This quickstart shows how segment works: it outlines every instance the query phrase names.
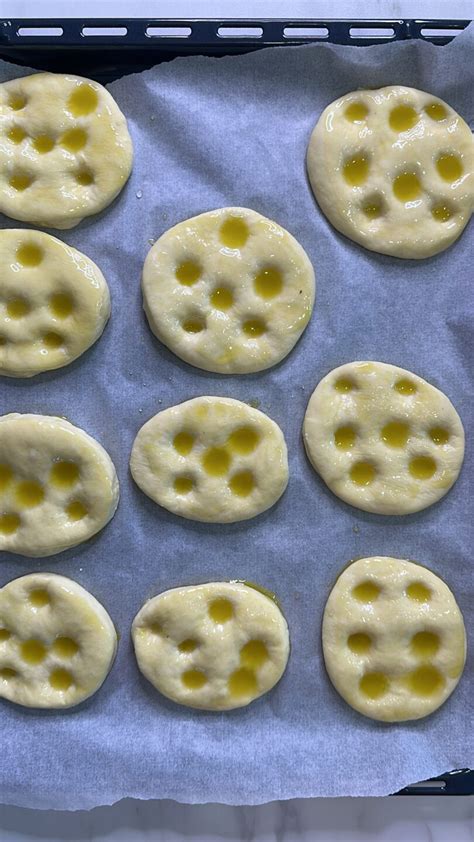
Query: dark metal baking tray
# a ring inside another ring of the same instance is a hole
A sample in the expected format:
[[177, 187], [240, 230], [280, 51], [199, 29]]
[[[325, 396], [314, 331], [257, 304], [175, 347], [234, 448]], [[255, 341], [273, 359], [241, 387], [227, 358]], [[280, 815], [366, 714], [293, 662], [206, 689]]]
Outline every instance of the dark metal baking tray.
[[[81, 74], [105, 84], [128, 73], [138, 72], [178, 56], [195, 55], [220, 56], [241, 54], [266, 47], [295, 46], [303, 43], [322, 42], [359, 46], [379, 44], [402, 40], [422, 39], [443, 47], [468, 26], [470, 20], [380, 19], [375, 20], [275, 19], [226, 20], [194, 19], [58, 19], [22, 19], [0, 20], [0, 58], [20, 66], [32, 66], [36, 69]], [[474, 795], [474, 770], [459, 769], [405, 788], [396, 795]]]
[[371, 20], [316, 20], [266, 19], [228, 20], [176, 19], [107, 19], [20, 19], [0, 21], [0, 57], [20, 65], [33, 65], [37, 68], [60, 72], [81, 73], [102, 82], [107, 82], [127, 73], [136, 72], [176, 57], [194, 54], [217, 56], [243, 53], [271, 46], [295, 45], [314, 41], [358, 45], [378, 44], [417, 38], [441, 45], [446, 44], [467, 26], [469, 21], [397, 19]]

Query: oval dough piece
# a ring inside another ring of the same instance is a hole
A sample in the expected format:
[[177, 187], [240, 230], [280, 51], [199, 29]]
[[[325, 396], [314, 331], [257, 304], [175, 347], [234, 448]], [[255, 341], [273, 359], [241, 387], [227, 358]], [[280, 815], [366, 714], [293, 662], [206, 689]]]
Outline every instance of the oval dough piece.
[[354, 506], [369, 512], [391, 515], [401, 515], [419, 511], [435, 503], [447, 493], [458, 477], [464, 457], [464, 430], [458, 414], [448, 398], [436, 388], [412, 372], [381, 362], [366, 361], [348, 363], [333, 370], [321, 380], [311, 397], [306, 411], [303, 428], [304, 443], [311, 463], [334, 494]]
[[247, 208], [230, 207], [207, 212], [178, 224], [163, 234], [150, 250], [144, 265], [142, 283], [145, 311], [152, 331], [171, 351], [190, 364], [209, 371], [224, 373], [243, 373], [264, 370], [278, 363], [289, 353], [300, 337], [310, 318], [314, 302], [315, 284], [313, 268], [303, 248], [291, 234], [274, 222]]
[[33, 230], [7, 229], [0, 232], [0, 374], [14, 377], [29, 377], [43, 371], [60, 368], [70, 363], [90, 347], [101, 335], [110, 314], [110, 298], [107, 284], [99, 268], [85, 255], [48, 234]]
[[109, 205], [122, 189], [130, 174], [132, 163], [132, 145], [125, 118], [111, 95], [97, 82], [69, 74], [38, 73], [0, 84], [0, 129], [2, 136], [0, 147], [0, 211], [13, 218], [43, 227], [66, 229], [75, 226], [84, 218], [99, 212]]
[[102, 529], [113, 516], [118, 505], [119, 487], [114, 465], [104, 448], [87, 433], [62, 418], [42, 415], [13, 413], [0, 417], [0, 551], [7, 551], [31, 557], [40, 557], [57, 553], [83, 542]]
[[135, 483], [155, 502], [178, 515], [194, 520], [209, 522], [233, 522], [251, 518], [270, 508], [284, 492], [288, 481], [287, 449], [282, 432], [276, 423], [263, 413], [236, 399], [202, 396], [164, 410], [145, 423], [136, 436], [131, 453], [130, 467]]
[[132, 626], [132, 636], [139, 669], [158, 691], [179, 704], [207, 710], [227, 710], [245, 706], [273, 688], [284, 672], [289, 654], [289, 635], [286, 620], [274, 601], [255, 588], [242, 583], [218, 582], [169, 590], [146, 602], [136, 616]]
[[380, 89], [350, 92], [333, 102], [323, 111], [311, 136], [307, 156], [307, 167], [310, 183], [320, 208], [338, 231], [370, 250], [403, 258], [425, 258], [444, 250], [458, 238], [470, 219], [474, 202], [474, 144], [469, 126], [448, 104], [431, 94], [411, 88], [392, 86]]
[[322, 630], [323, 653], [328, 674], [336, 690], [351, 707], [370, 718], [390, 722], [418, 719], [430, 714], [446, 701], [460, 680], [465, 662], [466, 642], [463, 618], [452, 592], [438, 576], [416, 563], [389, 557], [370, 557], [353, 562], [341, 573], [329, 596], [324, 612]]
[[69, 578], [49, 573], [34, 573], [11, 581], [0, 590], [0, 696], [23, 706], [42, 708], [67, 708], [78, 704], [96, 692], [105, 680], [114, 660], [117, 646], [117, 636], [112, 620], [104, 608], [89, 592]]

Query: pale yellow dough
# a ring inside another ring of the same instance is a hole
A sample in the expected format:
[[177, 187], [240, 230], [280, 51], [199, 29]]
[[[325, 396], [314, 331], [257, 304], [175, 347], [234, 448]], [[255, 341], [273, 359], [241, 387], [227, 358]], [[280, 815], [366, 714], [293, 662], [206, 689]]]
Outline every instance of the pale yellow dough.
[[243, 583], [218, 582], [169, 590], [148, 601], [136, 615], [132, 628], [132, 636], [139, 668], [146, 678], [165, 696], [182, 705], [209, 710], [227, 710], [245, 706], [274, 687], [284, 673], [289, 653], [289, 637], [287, 623], [276, 603], [258, 590]]
[[0, 374], [13, 377], [30, 377], [40, 372], [65, 366], [78, 357], [99, 338], [110, 315], [110, 298], [107, 284], [100, 270], [87, 256], [48, 234], [33, 230], [7, 229], [0, 232]]
[[409, 561], [387, 557], [370, 557], [353, 562], [341, 573], [329, 596], [323, 616], [322, 641], [326, 669], [333, 685], [347, 703], [360, 713], [374, 719], [390, 722], [418, 719], [430, 714], [446, 701], [460, 680], [465, 662], [466, 640], [462, 615], [451, 591], [441, 579], [425, 567]]
[[13, 218], [43, 227], [66, 229], [75, 226], [84, 218], [97, 213], [109, 205], [122, 189], [130, 174], [132, 163], [132, 145], [124, 116], [107, 90], [95, 81], [68, 74], [38, 73], [0, 84], [0, 211]]
[[349, 238], [371, 250], [403, 258], [425, 258], [442, 251], [457, 239], [470, 219], [474, 204], [474, 144], [470, 128], [450, 106], [432, 94], [401, 86], [391, 86], [386, 88], [350, 92], [330, 104], [322, 113], [309, 141], [307, 163], [309, 180], [318, 204], [334, 227]]
[[304, 419], [303, 436], [307, 454], [313, 466], [334, 494], [355, 507], [371, 512], [390, 515], [402, 515], [421, 510], [435, 503], [447, 493], [458, 477], [464, 457], [464, 430], [458, 414], [446, 395], [414, 373], [389, 364], [371, 361], [359, 361], [346, 364], [333, 370], [321, 380], [310, 398]]
[[208, 396], [204, 396], [187, 401], [160, 412], [148, 421], [140, 430], [133, 445], [130, 466], [133, 477], [138, 486], [158, 504], [179, 515], [194, 520], [209, 522], [234, 522], [254, 517], [272, 506], [284, 492], [288, 481], [287, 450], [283, 434], [278, 425], [262, 412], [234, 399]]
[[80, 585], [68, 578], [55, 574], [42, 572], [27, 575], [9, 582], [0, 591], [0, 696], [23, 706], [42, 708], [67, 708], [78, 704], [96, 692], [104, 681], [113, 663], [117, 646], [117, 636], [111, 619], [101, 604]]
[[85, 541], [104, 527], [114, 514], [118, 504], [119, 487], [114, 465], [104, 448], [87, 433], [62, 418], [51, 416], [14, 413], [0, 417], [0, 551], [7, 551], [31, 557], [40, 557], [54, 554]]
[[142, 284], [145, 310], [152, 332], [174, 353], [190, 364], [209, 371], [234, 374], [259, 371], [275, 365], [291, 351], [309, 321], [314, 303], [315, 285], [313, 268], [303, 248], [290, 233], [276, 223], [247, 208], [228, 207], [208, 212], [180, 223], [163, 234], [150, 250], [144, 265]]

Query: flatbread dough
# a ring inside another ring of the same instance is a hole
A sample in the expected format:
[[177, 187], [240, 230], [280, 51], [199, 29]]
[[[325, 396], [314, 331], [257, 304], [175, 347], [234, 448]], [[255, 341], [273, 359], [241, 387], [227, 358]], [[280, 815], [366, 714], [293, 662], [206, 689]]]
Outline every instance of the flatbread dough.
[[450, 401], [443, 393], [412, 372], [385, 363], [370, 361], [357, 361], [338, 367], [324, 377], [313, 392], [306, 411], [303, 428], [304, 443], [311, 463], [334, 494], [357, 508], [381, 514], [401, 515], [422, 510], [436, 502], [448, 492], [458, 477], [464, 457], [464, 430], [458, 414]]
[[371, 557], [353, 562], [341, 573], [329, 596], [323, 616], [322, 641], [326, 668], [333, 685], [347, 703], [360, 713], [374, 719], [390, 722], [418, 719], [430, 714], [442, 705], [455, 689], [463, 672], [466, 652], [466, 639], [462, 615], [451, 591], [439, 577], [421, 565], [401, 559], [386, 557]]
[[113, 663], [117, 646], [117, 635], [111, 619], [101, 604], [87, 591], [71, 579], [54, 574], [41, 572], [24, 576], [11, 581], [0, 590], [0, 696], [21, 705], [39, 708], [67, 708], [78, 704], [96, 692], [104, 681]]
[[208, 396], [202, 396], [172, 407], [157, 414], [140, 429], [133, 445], [130, 466], [133, 477], [138, 486], [157, 503], [170, 511], [189, 519], [207, 522], [234, 522], [254, 517], [272, 506], [284, 492], [288, 481], [287, 450], [283, 434], [278, 425], [262, 412], [234, 399]]
[[132, 636], [139, 669], [158, 691], [179, 704], [207, 710], [228, 710], [246, 705], [270, 690], [280, 679], [285, 669], [289, 653], [289, 637], [287, 623], [276, 603], [258, 590], [243, 583], [218, 582], [169, 590], [148, 601], [137, 614], [132, 626]]
[[15, 377], [30, 377], [40, 372], [65, 366], [81, 355], [99, 338], [110, 315], [110, 299], [108, 286], [99, 268], [85, 255], [50, 235], [38, 231], [17, 229], [0, 230], [0, 374]]
[[401, 86], [391, 86], [375, 90], [362, 90], [348, 93], [332, 103], [323, 111], [311, 136], [307, 156], [307, 172], [316, 200], [324, 213], [337, 230], [368, 249], [402, 258], [425, 258], [442, 251], [457, 239], [470, 219], [474, 204], [474, 144], [470, 128], [450, 106], [432, 94]]
[[97, 213], [109, 205], [122, 189], [130, 174], [132, 163], [132, 145], [125, 118], [111, 95], [97, 82], [69, 74], [38, 73], [0, 84], [0, 211], [13, 218], [43, 227], [66, 229], [75, 226], [84, 218]]
[[102, 529], [113, 516], [118, 505], [119, 487], [114, 465], [104, 448], [87, 433], [62, 418], [41, 415], [12, 413], [0, 417], [0, 551], [7, 551], [31, 557], [40, 557], [54, 554], [83, 542]]
[[303, 248], [290, 233], [276, 223], [247, 208], [229, 207], [207, 212], [178, 224], [163, 234], [150, 250], [144, 265], [142, 284], [145, 310], [153, 333], [174, 353], [190, 364], [209, 371], [225, 373], [243, 373], [264, 370], [278, 363], [291, 351], [308, 323], [314, 303], [315, 285], [313, 268]]

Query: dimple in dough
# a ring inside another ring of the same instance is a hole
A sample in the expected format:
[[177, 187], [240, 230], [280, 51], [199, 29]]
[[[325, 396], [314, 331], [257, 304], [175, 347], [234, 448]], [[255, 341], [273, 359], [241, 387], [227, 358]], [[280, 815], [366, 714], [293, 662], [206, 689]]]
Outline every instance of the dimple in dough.
[[323, 616], [322, 641], [326, 669], [335, 688], [347, 703], [357, 711], [373, 719], [391, 722], [418, 719], [430, 714], [446, 701], [460, 680], [464, 666], [466, 651], [466, 639], [462, 615], [451, 591], [439, 577], [421, 565], [409, 561], [388, 557], [371, 557], [354, 561], [341, 573], [329, 596]]
[[333, 493], [346, 502], [366, 511], [390, 515], [403, 515], [421, 510], [433, 504], [447, 493], [458, 477], [464, 457], [464, 430], [458, 414], [446, 395], [412, 372], [385, 363], [370, 361], [359, 361], [346, 364], [333, 370], [321, 380], [310, 398], [304, 420], [303, 435], [306, 451], [313, 466]]
[[87, 591], [71, 579], [55, 574], [42, 572], [27, 575], [9, 582], [0, 591], [0, 696], [23, 706], [42, 708], [67, 708], [78, 704], [96, 692], [104, 681], [113, 663], [117, 646], [117, 636], [112, 620], [101, 604]]
[[307, 155], [307, 169], [310, 183], [319, 206], [337, 230], [368, 249], [402, 258], [425, 258], [444, 250], [457, 239], [469, 221], [474, 205], [474, 144], [470, 128], [450, 106], [432, 94], [406, 87], [392, 86], [380, 89], [350, 92], [333, 102], [323, 111], [310, 138]]
[[274, 687], [284, 673], [289, 653], [289, 636], [287, 623], [276, 602], [258, 590], [243, 583], [218, 582], [169, 590], [146, 602], [135, 618], [132, 627], [132, 636], [139, 669], [160, 693], [179, 704], [207, 710], [229, 710], [247, 705]]
[[0, 211], [13, 218], [43, 227], [66, 229], [75, 226], [84, 218], [99, 212], [109, 205], [122, 189], [130, 175], [133, 153], [125, 117], [108, 91], [95, 81], [68, 74], [39, 73], [0, 84]]
[[278, 425], [262, 412], [234, 399], [209, 396], [203, 396], [166, 409], [153, 417], [140, 429], [133, 444], [130, 466], [133, 477], [138, 486], [157, 503], [170, 511], [189, 519], [207, 522], [234, 522], [254, 517], [272, 506], [284, 492], [288, 481], [287, 450], [283, 434]]
[[65, 366], [82, 354], [99, 338], [110, 315], [110, 298], [108, 286], [99, 268], [87, 256], [48, 234], [33, 230], [7, 229], [0, 232], [0, 374], [13, 377], [30, 377], [40, 372]]
[[40, 557], [55, 554], [83, 542], [102, 529], [113, 516], [118, 505], [119, 487], [114, 465], [104, 448], [87, 433], [62, 418], [51, 416], [13, 413], [0, 417], [0, 550], [31, 557]]
[[207, 212], [178, 224], [163, 234], [150, 250], [144, 265], [142, 283], [145, 310], [152, 331], [170, 350], [190, 364], [209, 371], [234, 374], [259, 371], [275, 365], [291, 351], [308, 323], [313, 307], [315, 291], [314, 271], [305, 250], [287, 230], [253, 210], [237, 207], [229, 207]]

